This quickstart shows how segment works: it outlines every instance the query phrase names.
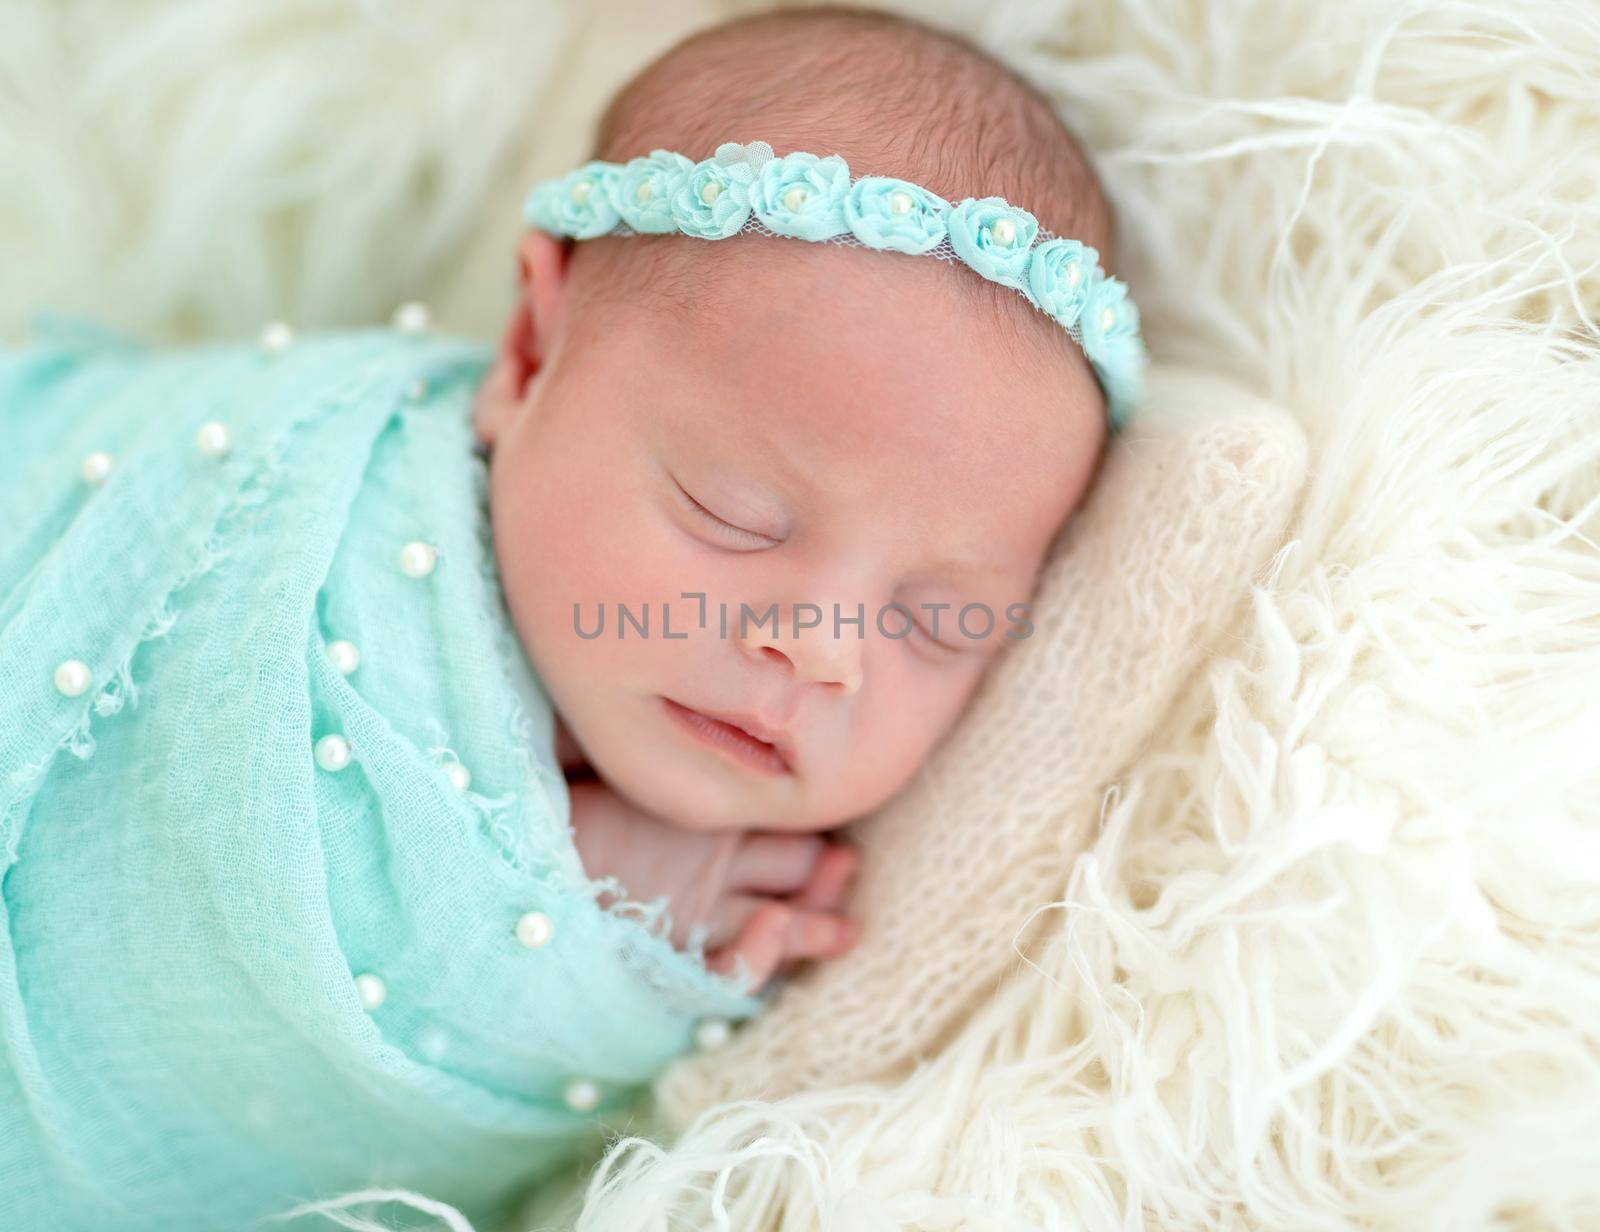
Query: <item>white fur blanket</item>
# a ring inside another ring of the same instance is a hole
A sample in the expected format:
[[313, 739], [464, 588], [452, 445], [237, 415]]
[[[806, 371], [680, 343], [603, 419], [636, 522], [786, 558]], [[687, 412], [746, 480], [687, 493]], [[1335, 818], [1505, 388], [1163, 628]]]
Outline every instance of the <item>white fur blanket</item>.
[[[1135, 0], [925, 0], [915, 11], [973, 34], [1056, 97], [1097, 154], [1119, 211], [1125, 265], [1174, 400], [1218, 407], [1214, 371], [1292, 417], [1307, 441], [1308, 473], [1261, 569], [1244, 568], [1228, 621], [1195, 634], [1193, 665], [1089, 804], [1020, 790], [1008, 817], [1061, 818], [1073, 834], [1030, 901], [996, 903], [1028, 923], [990, 936], [945, 917], [917, 961], [959, 949], [968, 995], [913, 1030], [902, 1017], [830, 1038], [820, 969], [723, 1053], [686, 1060], [660, 1084], [662, 1120], [614, 1124], [602, 1171], [540, 1196], [521, 1223], [619, 1229], [1588, 1227], [1600, 1222], [1600, 300], [1600, 13], [1565, 0], [1248, 0], [1178, 6]], [[600, 101], [635, 67], [683, 32], [746, 4], [297, 1], [279, 4], [12, 5], [0, 45], [0, 330], [12, 335], [36, 306], [91, 311], [154, 336], [251, 332], [272, 316], [312, 325], [375, 322], [403, 298], [429, 298], [446, 326], [492, 337], [509, 301], [521, 188], [580, 157]], [[1015, 720], [1019, 733], [1080, 731], [1119, 696], [1081, 697], [1068, 682]], [[780, 1036], [794, 1044], [783, 1071], [755, 1066]], [[1280, 448], [1274, 491], [1299, 454], [1275, 427]], [[767, 1098], [725, 1100], [760, 1077]]]

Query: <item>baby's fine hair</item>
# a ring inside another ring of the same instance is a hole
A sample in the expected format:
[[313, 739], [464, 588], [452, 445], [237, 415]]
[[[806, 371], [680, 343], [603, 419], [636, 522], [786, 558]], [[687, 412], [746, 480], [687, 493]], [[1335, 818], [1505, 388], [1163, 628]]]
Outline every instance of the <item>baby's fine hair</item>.
[[1106, 273], [1114, 273], [1112, 219], [1098, 179], [1073, 133], [1038, 89], [963, 38], [902, 16], [838, 5], [757, 14], [713, 27], [679, 42], [634, 76], [613, 99], [602, 117], [592, 158], [619, 162], [661, 147], [703, 159], [722, 141], [768, 140], [781, 154], [791, 149], [844, 156], [854, 176], [869, 174], [900, 177], [924, 185], [952, 202], [968, 197], [1001, 196], [1035, 214], [1045, 228], [1097, 248]]

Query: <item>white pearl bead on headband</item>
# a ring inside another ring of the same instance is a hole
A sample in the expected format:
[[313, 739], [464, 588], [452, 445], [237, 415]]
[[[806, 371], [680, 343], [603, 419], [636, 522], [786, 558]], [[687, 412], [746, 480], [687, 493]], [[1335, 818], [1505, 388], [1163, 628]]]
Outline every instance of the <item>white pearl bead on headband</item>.
[[603, 235], [677, 234], [716, 240], [745, 232], [933, 256], [968, 266], [987, 279], [1013, 289], [1060, 324], [1085, 353], [1106, 396], [1111, 431], [1118, 431], [1141, 398], [1148, 357], [1141, 335], [1138, 310], [1121, 281], [1104, 273], [1096, 250], [1076, 240], [1053, 236], [1026, 210], [997, 197], [967, 198], [953, 204], [918, 184], [881, 175], [852, 178], [843, 158], [795, 152], [778, 158], [769, 143], [722, 143], [713, 157], [697, 162], [675, 152], [658, 149], [623, 163], [596, 161], [536, 185], [525, 200], [524, 219], [530, 226], [557, 236], [582, 240]]

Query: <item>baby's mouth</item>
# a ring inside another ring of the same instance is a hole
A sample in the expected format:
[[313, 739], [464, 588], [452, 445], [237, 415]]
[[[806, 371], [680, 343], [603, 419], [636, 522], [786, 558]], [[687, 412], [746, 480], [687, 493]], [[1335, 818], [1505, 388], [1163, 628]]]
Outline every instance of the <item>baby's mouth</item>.
[[730, 719], [716, 717], [685, 706], [663, 695], [661, 700], [670, 717], [683, 729], [703, 743], [723, 753], [740, 764], [773, 775], [791, 774], [791, 756], [779, 743], [763, 740]]

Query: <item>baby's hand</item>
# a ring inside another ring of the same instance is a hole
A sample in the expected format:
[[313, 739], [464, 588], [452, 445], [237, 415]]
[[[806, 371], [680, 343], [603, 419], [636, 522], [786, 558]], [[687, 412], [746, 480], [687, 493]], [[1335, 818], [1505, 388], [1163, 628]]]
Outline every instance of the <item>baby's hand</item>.
[[680, 827], [641, 811], [599, 781], [570, 783], [571, 818], [581, 862], [590, 877], [616, 876], [632, 899], [646, 902], [661, 894], [669, 895], [672, 944], [682, 947], [693, 924], [708, 926], [705, 951], [708, 970], [731, 975], [742, 955], [750, 972], [748, 992], [755, 993], [785, 964], [804, 959], [838, 956], [850, 950], [858, 934], [857, 924], [835, 911], [858, 864], [854, 847], [813, 834], [788, 834], [763, 831], [698, 832]]

